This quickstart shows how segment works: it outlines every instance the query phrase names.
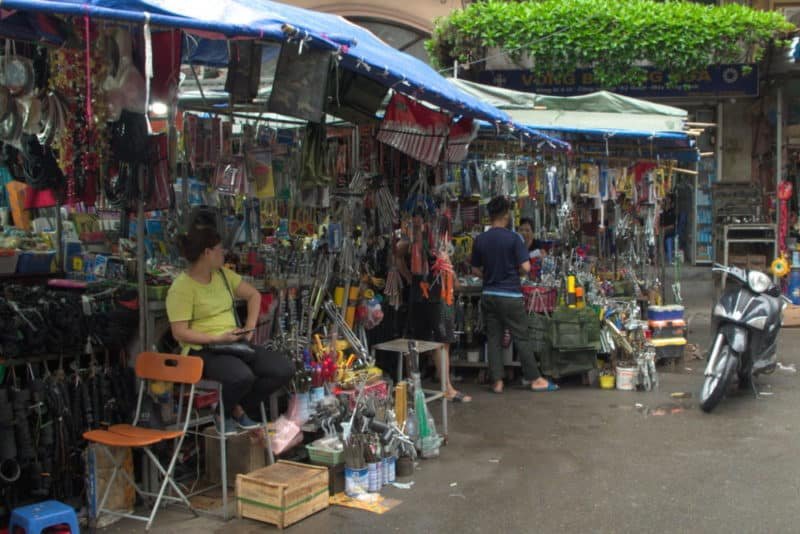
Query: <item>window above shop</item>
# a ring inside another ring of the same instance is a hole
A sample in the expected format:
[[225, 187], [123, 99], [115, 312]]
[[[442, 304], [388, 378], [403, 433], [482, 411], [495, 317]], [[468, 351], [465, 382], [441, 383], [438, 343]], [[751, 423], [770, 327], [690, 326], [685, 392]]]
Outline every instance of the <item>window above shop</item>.
[[348, 17], [349, 20], [367, 29], [392, 47], [430, 64], [430, 58], [424, 46], [424, 41], [430, 38], [430, 34], [402, 25], [389, 21], [363, 17]]

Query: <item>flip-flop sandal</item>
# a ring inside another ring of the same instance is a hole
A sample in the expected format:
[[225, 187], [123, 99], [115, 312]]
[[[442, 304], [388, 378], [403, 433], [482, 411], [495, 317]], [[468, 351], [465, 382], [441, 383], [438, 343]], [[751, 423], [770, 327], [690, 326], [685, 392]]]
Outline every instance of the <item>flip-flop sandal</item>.
[[453, 397], [449, 397], [446, 399], [450, 402], [461, 403], [468, 403], [472, 402], [472, 397], [468, 396], [461, 392], [457, 392]]
[[548, 382], [548, 385], [545, 387], [533, 388], [529, 388], [534, 392], [552, 392], [557, 391], [561, 388], [555, 384], [551, 382]]

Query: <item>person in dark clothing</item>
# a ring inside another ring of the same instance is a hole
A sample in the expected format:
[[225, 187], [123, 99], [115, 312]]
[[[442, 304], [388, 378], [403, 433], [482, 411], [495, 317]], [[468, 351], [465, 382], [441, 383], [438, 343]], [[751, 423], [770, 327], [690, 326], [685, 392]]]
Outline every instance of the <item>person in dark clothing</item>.
[[[441, 368], [440, 356], [436, 354], [433, 359], [438, 374], [446, 376], [446, 398], [453, 402], [469, 403], [473, 398], [458, 390], [452, 385], [449, 373], [450, 345], [456, 341], [454, 311], [444, 300], [441, 295], [441, 281], [430, 272], [430, 267], [436, 259], [428, 252], [423, 251], [424, 259], [429, 264], [428, 275], [413, 274], [410, 267], [412, 252], [410, 242], [407, 236], [395, 245], [395, 259], [398, 270], [409, 286], [409, 332], [413, 339], [442, 343], [445, 354], [445, 368]], [[415, 214], [413, 226], [424, 229], [420, 235], [426, 244], [424, 248], [430, 249], [430, 243], [436, 239], [429, 235], [428, 228], [420, 214]]]
[[671, 196], [667, 196], [665, 202], [664, 208], [659, 217], [659, 223], [663, 237], [665, 258], [667, 265], [673, 262], [674, 242], [676, 235], [676, 215], [673, 200]]
[[504, 388], [503, 377], [504, 368], [502, 350], [502, 338], [505, 328], [510, 329], [519, 356], [521, 360], [524, 379], [530, 382], [532, 391], [553, 391], [559, 388], [540, 374], [528, 328], [527, 316], [524, 306], [520, 282], [520, 273], [528, 273], [530, 269], [529, 253], [522, 239], [508, 229], [510, 204], [504, 197], [496, 197], [487, 205], [492, 227], [475, 239], [471, 264], [476, 275], [484, 278], [481, 304], [487, 331], [490, 374], [493, 385], [492, 390], [496, 393], [502, 393]]

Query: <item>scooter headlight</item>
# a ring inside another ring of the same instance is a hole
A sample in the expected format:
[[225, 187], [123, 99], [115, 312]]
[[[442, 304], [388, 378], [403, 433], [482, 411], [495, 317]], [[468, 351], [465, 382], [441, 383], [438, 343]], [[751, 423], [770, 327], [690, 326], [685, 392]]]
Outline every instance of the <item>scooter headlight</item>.
[[754, 292], [759, 293], [763, 293], [768, 290], [771, 285], [771, 281], [769, 277], [765, 274], [759, 271], [750, 271], [748, 274], [748, 285]]

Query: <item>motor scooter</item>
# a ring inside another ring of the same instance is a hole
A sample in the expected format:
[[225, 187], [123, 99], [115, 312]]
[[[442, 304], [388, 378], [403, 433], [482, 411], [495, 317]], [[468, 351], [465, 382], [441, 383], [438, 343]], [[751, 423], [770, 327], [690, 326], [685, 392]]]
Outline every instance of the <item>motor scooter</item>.
[[736, 373], [740, 388], [750, 387], [757, 398], [758, 393], [753, 376], [774, 371], [777, 364], [777, 340], [786, 307], [791, 301], [784, 296], [768, 275], [756, 270], [748, 271], [737, 267], [715, 264], [711, 270], [737, 282], [727, 287], [713, 308], [711, 329], [713, 342], [704, 374], [705, 378], [700, 394], [700, 407], [705, 412], [711, 412], [723, 398]]

